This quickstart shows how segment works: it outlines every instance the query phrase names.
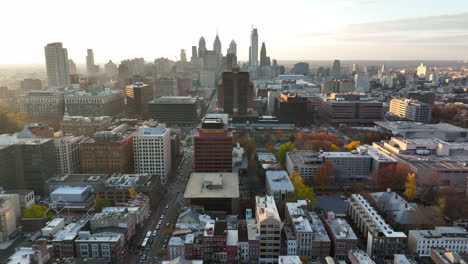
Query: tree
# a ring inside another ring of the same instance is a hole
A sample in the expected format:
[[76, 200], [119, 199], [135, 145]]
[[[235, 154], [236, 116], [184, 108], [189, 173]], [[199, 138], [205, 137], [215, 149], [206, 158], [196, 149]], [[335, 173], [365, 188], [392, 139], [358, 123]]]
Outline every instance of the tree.
[[335, 173], [335, 168], [333, 166], [329, 161], [325, 161], [320, 168], [318, 168], [316, 176], [314, 178], [314, 184], [320, 186], [321, 190], [323, 191], [330, 181], [331, 176]]
[[293, 142], [287, 142], [281, 145], [276, 153], [276, 157], [278, 161], [281, 165], [284, 165], [286, 160], [286, 153], [292, 151], [296, 149], [292, 143]]
[[293, 198], [290, 200], [295, 201], [302, 199], [308, 199], [313, 208], [315, 202], [315, 198], [314, 189], [311, 187], [306, 185], [304, 182], [303, 178], [299, 175], [297, 171], [293, 171], [293, 172], [290, 176], [290, 178], [295, 190], [295, 194]]
[[266, 147], [266, 151], [272, 153], [276, 152], [275, 151], [275, 149], [273, 145], [271, 144], [267, 144]]
[[99, 213], [100, 212], [103, 210], [101, 209], [107, 207], [111, 206], [111, 201], [106, 199], [101, 199], [99, 195], [97, 193], [94, 202], [94, 206], [95, 212]]
[[160, 248], [158, 252], [158, 256], [164, 259], [165, 258], [166, 258], [168, 254], [168, 250], [165, 248]]
[[404, 186], [408, 173], [411, 173], [411, 167], [405, 163], [399, 163], [386, 166], [379, 171], [376, 176], [376, 181], [377, 185], [382, 189], [390, 188], [396, 190], [402, 190]]
[[51, 219], [53, 217], [53, 213], [51, 212], [47, 212], [47, 207], [43, 205], [37, 204], [33, 204], [32, 206], [24, 210], [22, 217], [25, 218], [47, 218]]
[[352, 185], [352, 193], [362, 193], [360, 192], [364, 191], [365, 187], [364, 183], [361, 182], [357, 182]]
[[407, 180], [405, 184], [405, 190], [404, 195], [409, 201], [413, 201], [415, 199], [416, 195], [416, 174], [414, 173], [408, 173]]
[[309, 258], [308, 257], [304, 255], [300, 255], [299, 257], [302, 263], [306, 263], [309, 262]]
[[247, 144], [246, 149], [246, 154], [248, 159], [250, 160], [255, 157], [254, 156], [256, 147], [256, 140], [253, 136], [252, 138], [250, 138]]
[[352, 151], [350, 150], [354, 150], [360, 145], [360, 141], [352, 141], [347, 144], [345, 146], [346, 149]]
[[132, 197], [134, 197], [138, 194], [136, 190], [132, 187], [132, 188], [129, 189], [129, 195]]

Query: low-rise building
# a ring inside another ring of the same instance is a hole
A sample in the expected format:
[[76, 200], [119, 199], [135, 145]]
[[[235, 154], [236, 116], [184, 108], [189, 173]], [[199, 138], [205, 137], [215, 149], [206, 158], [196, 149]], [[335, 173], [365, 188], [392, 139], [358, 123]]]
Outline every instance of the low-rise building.
[[179, 257], [184, 258], [185, 256], [184, 247], [185, 249], [185, 240], [181, 237], [176, 237], [174, 236], [169, 239], [168, 247], [168, 258], [171, 259], [175, 259]]
[[467, 264], [468, 262], [468, 257], [463, 257], [459, 254], [443, 248], [432, 248], [431, 251], [431, 260], [436, 264]]
[[82, 219], [77, 222], [71, 223], [66, 226], [55, 234], [52, 240], [54, 255], [59, 258], [71, 258], [75, 257], [75, 246], [74, 242], [78, 235], [79, 230], [80, 231], [89, 229], [89, 221], [86, 219]]
[[412, 253], [418, 254], [420, 256], [426, 256], [426, 257], [431, 255], [431, 249], [441, 247], [453, 252], [468, 255], [468, 231], [463, 227], [449, 227], [439, 226], [432, 230], [410, 230], [408, 233], [408, 250]]
[[90, 208], [93, 204], [94, 198], [94, 194], [91, 189], [92, 188], [86, 187], [59, 187], [50, 193], [50, 198], [51, 202], [55, 203], [57, 207], [64, 208], [71, 210], [86, 210]]
[[389, 112], [394, 115], [408, 119], [412, 121], [426, 123], [430, 123], [431, 119], [431, 105], [426, 103], [410, 99], [404, 99], [395, 98], [390, 101], [390, 107]]
[[7, 241], [11, 238], [9, 236], [14, 232], [16, 231], [16, 222], [17, 224], [15, 210], [14, 206], [10, 200], [11, 199], [0, 198], [0, 243], [2, 243]]
[[225, 211], [235, 213], [239, 211], [239, 200], [240, 196], [239, 187], [239, 178], [237, 173], [192, 173], [191, 175], [184, 194], [184, 198], [192, 205], [198, 205], [203, 206], [206, 211]]
[[78, 233], [78, 236], [74, 242], [76, 250], [76, 257], [87, 258], [105, 258], [111, 263], [124, 263], [124, 258], [122, 258], [122, 252], [124, 249], [125, 243], [122, 235], [118, 233], [109, 232], [105, 232], [92, 234], [88, 231], [82, 231]]
[[468, 173], [468, 143], [454, 142], [447, 142], [437, 139], [430, 138], [420, 139], [412, 139], [397, 137], [392, 137], [391, 139], [373, 143], [373, 146], [389, 155], [399, 161], [408, 164], [417, 176], [417, 181], [419, 185], [437, 186], [440, 188], [446, 188], [450, 186], [454, 187], [456, 192], [466, 192]]
[[268, 152], [257, 152], [257, 157], [259, 162], [264, 170], [271, 170], [269, 169], [275, 170], [279, 168], [280, 168], [279, 164], [274, 153]]
[[53, 237], [54, 235], [65, 227], [65, 219], [63, 218], [54, 218], [54, 219], [47, 223], [47, 224], [45, 227], [41, 229], [42, 236], [45, 237]]
[[445, 123], [429, 124], [424, 124], [419, 122], [405, 121], [376, 121], [375, 123], [377, 127], [383, 131], [390, 132], [394, 135], [399, 135], [402, 137], [410, 139], [425, 138], [435, 138], [446, 141], [468, 141], [468, 129], [460, 127]]
[[417, 262], [413, 260], [408, 258], [406, 255], [402, 254], [395, 254], [393, 264], [417, 264]]
[[77, 116], [69, 116], [66, 112], [64, 117], [60, 124], [61, 131], [66, 135], [82, 136], [87, 137], [91, 137], [97, 132], [103, 131], [107, 129], [112, 123], [112, 117], [108, 116], [91, 117]]
[[358, 194], [352, 194], [348, 200], [348, 215], [352, 220], [360, 233], [366, 238], [367, 243], [367, 247], [366, 251], [369, 256], [375, 258], [392, 259], [394, 254], [399, 254], [404, 252], [406, 246], [407, 236], [402, 232], [397, 232], [392, 229], [362, 195]]
[[295, 190], [292, 184], [288, 174], [286, 171], [267, 171], [266, 174], [267, 189], [267, 193], [269, 196], [273, 196], [277, 204], [279, 205], [286, 201], [287, 199], [295, 194]]
[[331, 249], [330, 256], [335, 258], [339, 260], [346, 260], [348, 251], [354, 249], [358, 248], [358, 239], [351, 227], [344, 218], [339, 218], [329, 217], [324, 221], [325, 227], [331, 240]]
[[135, 234], [136, 228], [136, 224], [135, 219], [129, 212], [125, 211], [105, 211], [107, 212], [96, 213], [89, 221], [90, 225], [90, 229], [92, 233], [98, 233], [106, 231], [112, 230], [112, 232], [118, 233], [123, 235], [123, 241], [128, 242]]
[[375, 263], [370, 257], [367, 253], [362, 250], [358, 249], [353, 249], [355, 250], [350, 250], [348, 253], [348, 259], [351, 264], [375, 264]]
[[23, 247], [17, 248], [15, 252], [11, 255], [5, 263], [10, 264], [24, 264], [35, 263], [39, 264], [48, 263], [51, 258], [51, 255], [48, 248], [46, 240], [39, 240], [30, 247]]
[[376, 121], [382, 120], [383, 116], [383, 112], [382, 103], [359, 94], [332, 94], [328, 97], [323, 97], [320, 105], [319, 114], [320, 118], [329, 123], [336, 124], [372, 124]]
[[297, 254], [308, 258], [312, 260], [316, 260], [322, 257], [330, 256], [331, 246], [331, 241], [322, 222], [312, 208], [309, 202], [305, 200], [299, 200], [296, 202], [290, 203], [286, 203], [286, 222], [292, 226], [297, 242]]
[[121, 113], [124, 109], [124, 95], [122, 91], [115, 90], [111, 90], [107, 88], [103, 91], [90, 92], [80, 91], [66, 94], [64, 97], [65, 106], [69, 115], [74, 116], [98, 117], [103, 116], [115, 116]]
[[278, 263], [279, 264], [302, 264], [302, 262], [299, 257], [300, 256], [294, 255], [288, 255], [286, 256], [279, 256]]
[[373, 202], [379, 212], [386, 215], [390, 218], [395, 222], [403, 226], [413, 225], [417, 225], [418, 223], [417, 219], [420, 212], [416, 210], [418, 205], [415, 203], [411, 203], [398, 194], [389, 190], [385, 192], [381, 192], [371, 193], [369, 195]]

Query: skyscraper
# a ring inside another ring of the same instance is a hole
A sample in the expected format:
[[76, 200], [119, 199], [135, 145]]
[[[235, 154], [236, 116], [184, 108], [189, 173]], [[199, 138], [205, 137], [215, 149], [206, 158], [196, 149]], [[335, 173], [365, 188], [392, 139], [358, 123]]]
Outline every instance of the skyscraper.
[[237, 45], [235, 41], [233, 40], [232, 40], [227, 51], [227, 54], [232, 54], [237, 55]]
[[251, 47], [250, 54], [250, 66], [254, 68], [258, 67], [258, 36], [257, 29], [255, 28], [253, 28], [251, 32], [250, 41], [250, 49]]
[[114, 64], [110, 59], [109, 61], [104, 67], [106, 75], [110, 77], [117, 77], [118, 73], [118, 68], [116, 64]]
[[222, 84], [219, 86], [218, 97], [219, 106], [223, 109], [224, 113], [232, 115], [246, 115], [253, 110], [253, 86], [250, 81], [249, 74], [248, 72], [239, 72], [238, 67], [231, 72], [222, 72]]
[[192, 46], [192, 54], [191, 59], [193, 62], [195, 58], [198, 58], [198, 55], [197, 46]]
[[72, 59], [70, 59], [68, 60], [69, 74], [77, 74], [77, 69], [76, 65]]
[[334, 60], [332, 68], [332, 77], [335, 78], [340, 78], [341, 74], [341, 64], [339, 60]]
[[269, 61], [268, 61], [269, 59], [266, 54], [267, 54], [266, 51], [265, 42], [263, 42], [261, 47], [260, 54], [260, 66], [263, 67], [269, 66]]
[[67, 49], [63, 47], [61, 42], [56, 42], [47, 44], [44, 48], [45, 52], [46, 66], [47, 73], [48, 83], [49, 88], [63, 88], [70, 84], [69, 74], [68, 59], [68, 54]]
[[214, 41], [213, 46], [213, 50], [218, 54], [222, 54], [221, 44], [218, 34], [217, 34]]
[[181, 49], [180, 58], [181, 61], [185, 63], [187, 62], [187, 58], [185, 49]]
[[204, 37], [202, 36], [199, 41], [198, 51], [199, 55], [199, 57], [203, 57], [204, 54], [206, 50], [206, 43]]
[[133, 143], [134, 149], [134, 165], [136, 173], [147, 173], [159, 176], [161, 182], [165, 183], [169, 175], [171, 167], [171, 145], [170, 130], [166, 128], [165, 124], [159, 124], [152, 120], [151, 120], [144, 123], [143, 125], [135, 135]]
[[87, 73], [88, 77], [93, 76], [95, 76], [98, 72], [99, 66], [94, 64], [94, 57], [93, 50], [91, 49], [87, 49], [86, 63], [87, 69]]

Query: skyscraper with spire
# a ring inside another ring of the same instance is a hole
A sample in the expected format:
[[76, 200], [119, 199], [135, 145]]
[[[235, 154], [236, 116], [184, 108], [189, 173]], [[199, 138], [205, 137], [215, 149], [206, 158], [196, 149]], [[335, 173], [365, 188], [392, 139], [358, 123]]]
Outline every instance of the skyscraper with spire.
[[251, 32], [250, 41], [250, 65], [253, 69], [254, 68], [258, 67], [258, 33], [256, 28], [253, 28]]
[[214, 41], [213, 45], [213, 49], [216, 53], [221, 55], [222, 53], [221, 44], [218, 34], [217, 34]]
[[230, 54], [237, 55], [237, 46], [235, 41], [233, 40], [232, 40], [227, 51], [227, 54]]
[[267, 58], [266, 45], [265, 47], [265, 42], [263, 42], [261, 47], [260, 54], [260, 66], [263, 67], [270, 66], [270, 60], [268, 56]]
[[207, 49], [206, 48], [206, 42], [203, 36], [202, 36], [199, 41], [199, 45], [198, 49], [199, 57], [201, 57], [202, 58]]

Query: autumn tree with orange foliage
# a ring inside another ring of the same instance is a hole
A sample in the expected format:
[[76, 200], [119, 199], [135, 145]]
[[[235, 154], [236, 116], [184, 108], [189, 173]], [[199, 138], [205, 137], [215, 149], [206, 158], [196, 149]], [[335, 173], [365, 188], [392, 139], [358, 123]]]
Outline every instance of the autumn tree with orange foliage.
[[328, 184], [329, 184], [331, 176], [332, 176], [335, 171], [335, 170], [334, 166], [330, 163], [331, 162], [325, 161], [320, 168], [318, 168], [316, 176], [314, 178], [314, 184], [320, 187], [321, 190], [323, 191]]
[[373, 175], [376, 179], [376, 183], [379, 188], [384, 189], [390, 188], [394, 190], [402, 190], [405, 184], [406, 178], [408, 174], [412, 171], [410, 166], [408, 164], [399, 162], [395, 165], [388, 165], [380, 170], [377, 175]]
[[359, 145], [360, 145], [360, 141], [352, 141], [347, 144], [345, 146], [346, 149], [351, 151], [352, 150], [356, 150]]
[[414, 173], [408, 173], [407, 178], [405, 185], [405, 192], [403, 193], [406, 198], [410, 201], [413, 201], [416, 197], [416, 187], [417, 189], [416, 180], [416, 174]]
[[323, 150], [324, 151], [339, 151], [343, 146], [343, 140], [339, 138], [335, 135], [330, 133], [324, 132], [313, 132], [306, 134], [300, 132], [296, 134], [294, 143], [297, 149], [307, 149], [315, 151]]

